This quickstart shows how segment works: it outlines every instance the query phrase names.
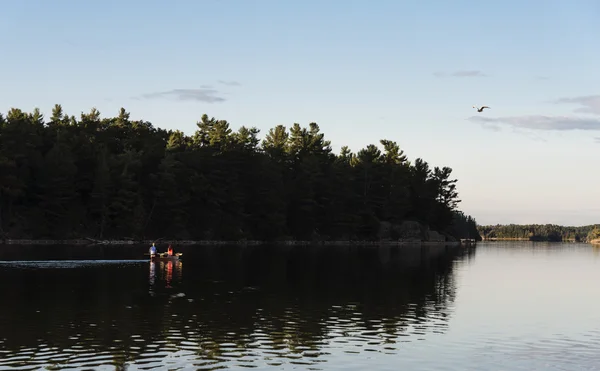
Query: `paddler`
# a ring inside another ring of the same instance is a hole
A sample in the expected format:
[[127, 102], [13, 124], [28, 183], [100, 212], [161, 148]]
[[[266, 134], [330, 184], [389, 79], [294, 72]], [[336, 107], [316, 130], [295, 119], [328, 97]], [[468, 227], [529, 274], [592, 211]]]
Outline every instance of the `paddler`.
[[156, 255], [157, 250], [155, 246], [155, 243], [153, 242], [151, 247], [150, 248], [150, 256], [153, 257]]

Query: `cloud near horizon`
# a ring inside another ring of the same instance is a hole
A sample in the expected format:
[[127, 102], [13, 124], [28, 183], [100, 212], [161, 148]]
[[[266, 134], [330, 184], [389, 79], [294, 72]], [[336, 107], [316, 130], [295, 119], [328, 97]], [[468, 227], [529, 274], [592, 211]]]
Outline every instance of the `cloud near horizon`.
[[167, 91], [144, 94], [140, 97], [147, 99], [166, 98], [173, 97], [178, 100], [183, 101], [194, 101], [212, 103], [224, 102], [226, 99], [220, 96], [219, 91], [207, 86], [205, 86], [198, 89], [175, 89]]
[[456, 77], [482, 77], [487, 75], [482, 72], [483, 71], [475, 70], [461, 70], [450, 73], [444, 72], [434, 72], [433, 75], [437, 77], [449, 77], [447, 76]]
[[230, 86], [241, 86], [241, 84], [240, 82], [231, 80], [231, 81], [222, 80], [218, 80], [218, 83], [223, 85]]
[[519, 129], [527, 129], [545, 131], [563, 131], [578, 130], [591, 131], [600, 130], [600, 118], [575, 117], [565, 116], [556, 116], [531, 115], [527, 116], [518, 116], [493, 118], [480, 116], [470, 116], [467, 120], [480, 124], [489, 129], [498, 130], [501, 125], [508, 126]]
[[561, 98], [555, 101], [555, 103], [560, 104], [577, 104], [582, 106], [574, 110], [574, 112], [589, 113], [593, 114], [600, 115], [600, 95], [591, 95], [589, 96], [583, 96], [571, 98]]

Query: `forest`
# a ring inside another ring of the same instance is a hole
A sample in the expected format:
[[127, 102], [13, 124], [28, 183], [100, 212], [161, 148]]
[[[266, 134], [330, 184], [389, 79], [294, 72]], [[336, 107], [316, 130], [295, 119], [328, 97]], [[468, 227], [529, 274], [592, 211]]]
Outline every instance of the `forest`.
[[345, 147], [336, 155], [316, 122], [304, 127], [296, 123], [288, 127], [279, 125], [269, 130], [261, 141], [257, 127], [242, 126], [236, 131], [224, 120], [202, 116], [193, 135], [189, 136], [178, 130], [164, 130], [144, 120], [133, 120], [125, 109], [121, 108], [116, 117], [103, 118], [96, 108], [77, 117], [64, 113], [62, 106], [56, 104], [48, 120], [38, 109], [28, 112], [15, 108], [0, 116], [0, 233], [3, 238], [52, 239], [89, 238], [112, 239], [135, 238], [139, 239], [250, 240], [376, 240], [381, 222], [417, 221], [437, 231], [456, 238], [479, 238], [475, 219], [457, 210], [460, 201], [451, 167], [433, 167], [419, 157], [411, 163], [395, 141], [384, 139], [378, 145], [370, 144], [356, 153]]
[[568, 241], [579, 241], [584, 242], [593, 240], [600, 237], [600, 224], [596, 225], [581, 226], [577, 227], [573, 226], [563, 226], [550, 224], [540, 225], [535, 224], [529, 225], [519, 225], [511, 224], [509, 225], [490, 225], [477, 227], [480, 235], [484, 239], [489, 239], [508, 240], [512, 239], [536, 241], [549, 241], [553, 242]]

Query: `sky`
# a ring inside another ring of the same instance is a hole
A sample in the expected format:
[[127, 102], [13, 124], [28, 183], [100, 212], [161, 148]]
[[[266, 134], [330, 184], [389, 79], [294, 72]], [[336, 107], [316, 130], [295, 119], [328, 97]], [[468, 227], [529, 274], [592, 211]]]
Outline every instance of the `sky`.
[[[388, 1], [172, 0], [109, 0], [3, 0], [0, 15], [0, 111], [5, 113], [12, 107], [30, 111], [37, 107], [48, 115], [56, 102], [75, 117], [95, 106], [104, 116], [114, 116], [124, 106], [134, 119], [148, 120], [158, 127], [193, 133], [202, 114], [228, 120], [235, 130], [242, 125], [259, 127], [262, 136], [275, 125], [317, 122], [337, 153], [344, 144], [357, 151], [384, 138], [398, 142], [410, 160], [423, 157], [431, 166], [451, 166], [462, 201], [460, 209], [476, 218], [479, 224], [530, 223], [580, 225], [600, 223], [600, 47], [600, 2], [594, 0], [546, 1]], [[490, 106], [479, 114], [472, 106]]]

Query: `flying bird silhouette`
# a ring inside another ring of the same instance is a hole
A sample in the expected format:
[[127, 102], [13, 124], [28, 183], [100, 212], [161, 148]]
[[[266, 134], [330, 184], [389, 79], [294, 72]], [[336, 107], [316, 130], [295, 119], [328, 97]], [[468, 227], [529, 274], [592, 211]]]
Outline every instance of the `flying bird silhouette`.
[[475, 106], [472, 107], [475, 108], [476, 108], [478, 112], [481, 112], [486, 108], [490, 109], [491, 108], [487, 106], [483, 106], [479, 108], [478, 108]]

